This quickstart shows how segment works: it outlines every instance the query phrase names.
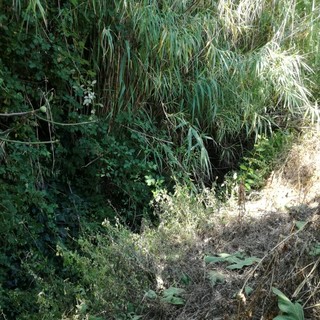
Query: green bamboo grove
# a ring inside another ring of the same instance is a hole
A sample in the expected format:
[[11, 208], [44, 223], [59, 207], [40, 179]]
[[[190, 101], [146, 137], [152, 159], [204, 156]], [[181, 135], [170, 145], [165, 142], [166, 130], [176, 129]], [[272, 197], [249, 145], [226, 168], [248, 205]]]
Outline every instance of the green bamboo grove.
[[[189, 152], [196, 151], [199, 158], [197, 167], [209, 174], [211, 163], [206, 147], [210, 143], [221, 160], [231, 164], [233, 159], [237, 159], [240, 145], [247, 139], [251, 139], [262, 133], [267, 134], [280, 127], [290, 126], [306, 116], [316, 119], [318, 115], [314, 95], [313, 72], [318, 67], [319, 9], [314, 1], [296, 1], [283, 3], [271, 1], [181, 1], [85, 1], [58, 2], [58, 6], [54, 6], [50, 1], [18, 1], [3, 7], [7, 17], [11, 16], [19, 24], [19, 33], [24, 33], [24, 38], [33, 33], [50, 47], [58, 37], [65, 42], [55, 57], [47, 56], [58, 65], [69, 59], [67, 75], [75, 83], [71, 88], [69, 78], [57, 86], [64, 86], [72, 96], [83, 95], [83, 87], [88, 85], [88, 81], [97, 81], [96, 86], [84, 88], [95, 91], [94, 104], [89, 100], [80, 112], [87, 114], [93, 112], [98, 116], [107, 116], [111, 124], [120, 112], [126, 112], [136, 118], [138, 113], [146, 113], [150, 121], [158, 121], [171, 137], [177, 135], [178, 143], [186, 146]], [[58, 85], [49, 77], [45, 90], [49, 91]], [[195, 166], [187, 156], [183, 165]], [[79, 108], [73, 107], [73, 112], [79, 112]]]

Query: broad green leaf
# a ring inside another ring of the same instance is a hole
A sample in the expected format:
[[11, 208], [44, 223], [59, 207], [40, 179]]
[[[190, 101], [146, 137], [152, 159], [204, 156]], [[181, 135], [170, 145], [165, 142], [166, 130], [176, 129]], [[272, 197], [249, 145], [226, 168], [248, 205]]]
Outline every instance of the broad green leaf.
[[278, 289], [273, 287], [272, 290], [278, 297], [278, 304], [279, 308], [282, 312], [286, 313], [290, 312], [290, 311], [292, 307], [292, 302]]
[[225, 258], [218, 257], [212, 256], [206, 256], [205, 259], [204, 259], [206, 263], [211, 263], [224, 262], [225, 260]]
[[205, 262], [208, 263], [229, 262], [227, 263], [232, 264], [226, 267], [229, 269], [241, 269], [245, 266], [248, 266], [260, 261], [260, 259], [253, 257], [245, 258], [242, 253], [238, 252], [237, 252], [233, 254], [221, 253], [217, 256], [219, 257], [213, 256], [206, 256], [205, 258]]
[[220, 253], [219, 256], [225, 259], [231, 257], [232, 257], [232, 255], [227, 253]]
[[205, 262], [208, 263], [226, 262], [232, 263], [236, 263], [242, 260], [236, 257], [226, 253], [222, 253], [218, 255], [220, 256], [218, 257], [210, 256], [206, 256], [204, 259]]
[[[304, 320], [304, 314], [302, 306], [298, 303], [292, 303], [289, 298], [284, 295], [281, 291], [276, 288], [272, 287], [272, 291], [278, 296], [278, 303], [279, 309], [285, 314], [274, 318], [278, 320], [284, 319], [291, 320]], [[283, 317], [284, 318], [279, 318], [279, 317]]]
[[304, 318], [304, 313], [303, 308], [300, 304], [296, 302], [295, 304], [294, 302], [294, 313], [293, 313], [296, 317], [297, 315], [297, 320], [303, 320]]
[[241, 170], [246, 171], [249, 169], [244, 165], [242, 164], [241, 163], [240, 168]]
[[231, 263], [236, 264], [241, 262], [242, 260], [239, 258], [235, 256], [231, 256], [227, 258], [226, 257], [225, 261], [231, 264]]

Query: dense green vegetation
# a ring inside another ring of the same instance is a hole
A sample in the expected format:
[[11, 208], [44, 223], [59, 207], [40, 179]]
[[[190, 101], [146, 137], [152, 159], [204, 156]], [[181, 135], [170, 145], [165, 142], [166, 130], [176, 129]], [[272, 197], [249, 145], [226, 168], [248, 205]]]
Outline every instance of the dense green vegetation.
[[[289, 132], [299, 128], [304, 121], [318, 121], [317, 101], [319, 97], [320, 37], [319, 6], [312, 0], [281, 1], [167, 0], [111, 1], [89, 0], [54, 1], [46, 0], [15, 1], [1, 0], [0, 5], [0, 243], [0, 314], [7, 319], [36, 319], [85, 318], [88, 309], [101, 318], [129, 317], [143, 293], [153, 282], [152, 267], [145, 271], [141, 262], [148, 257], [145, 253], [138, 254], [130, 239], [144, 223], [156, 226], [159, 222], [150, 204], [162, 189], [170, 191], [181, 183], [194, 192], [212, 184], [216, 177], [238, 168], [241, 157], [246, 155], [240, 176], [251, 187], [260, 186], [275, 156], [286, 140]], [[252, 178], [252, 162], [259, 171], [260, 176]], [[247, 155], [254, 145], [261, 147]]]

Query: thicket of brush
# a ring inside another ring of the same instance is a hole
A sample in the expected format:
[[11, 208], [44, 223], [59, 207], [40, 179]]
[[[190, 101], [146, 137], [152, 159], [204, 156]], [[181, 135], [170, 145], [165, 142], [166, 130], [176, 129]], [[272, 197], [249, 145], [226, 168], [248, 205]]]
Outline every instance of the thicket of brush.
[[[172, 189], [176, 183], [184, 183], [196, 192], [198, 186], [211, 183], [218, 173], [236, 167], [241, 156], [260, 136], [299, 127], [304, 119], [318, 121], [319, 51], [320, 9], [315, 0], [271, 1], [265, 0], [247, 1], [179, 0], [99, 1], [1, 0], [0, 5], [0, 197], [1, 201], [0, 244], [2, 248], [0, 258], [0, 310], [6, 319], [52, 319], [75, 314], [74, 305], [81, 306], [81, 298], [89, 291], [93, 296], [104, 289], [104, 279], [94, 284], [95, 274], [87, 279], [88, 255], [79, 238], [84, 232], [108, 234], [110, 256], [123, 254], [112, 250], [115, 239], [127, 239], [100, 227], [105, 218], [113, 224], [120, 223], [138, 232], [142, 221], [158, 222], [148, 204], [159, 189]], [[110, 318], [120, 313], [130, 313], [124, 300], [119, 299], [130, 286], [123, 277], [118, 293], [105, 299]], [[143, 255], [125, 267], [112, 265], [107, 271], [110, 286], [119, 276], [118, 272], [130, 273]], [[136, 284], [150, 282], [150, 269], [138, 274]], [[89, 237], [92, 245], [98, 245], [99, 239]], [[135, 303], [134, 294], [129, 294], [127, 300]]]

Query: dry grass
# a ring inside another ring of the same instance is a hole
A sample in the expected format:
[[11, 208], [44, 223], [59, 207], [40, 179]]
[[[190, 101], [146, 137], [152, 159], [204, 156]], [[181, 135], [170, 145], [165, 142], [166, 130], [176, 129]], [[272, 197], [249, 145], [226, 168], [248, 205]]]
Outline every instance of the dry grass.
[[296, 142], [287, 156], [279, 161], [279, 166], [271, 175], [266, 186], [259, 195], [260, 200], [251, 202], [247, 204], [247, 208], [250, 213], [261, 211], [282, 211], [287, 207], [306, 205], [313, 207], [317, 205], [320, 192], [320, 133], [314, 129], [310, 129], [307, 133], [303, 134], [300, 139]]
[[[185, 219], [190, 216], [194, 217], [192, 221], [180, 220], [180, 228], [172, 222], [164, 224], [158, 235], [159, 240], [165, 234], [165, 241], [161, 246], [159, 241], [155, 244], [153, 254], [158, 264], [158, 278], [162, 280], [158, 292], [170, 286], [182, 287], [186, 290], [184, 297], [186, 302], [183, 307], [169, 305], [158, 300], [154, 301], [144, 300], [146, 311], [144, 319], [224, 319], [240, 320], [247, 319], [273, 319], [278, 313], [277, 298], [270, 289], [275, 287], [281, 290], [293, 301], [299, 301], [304, 308], [306, 319], [320, 319], [320, 274], [319, 269], [320, 257], [309, 255], [313, 245], [320, 242], [320, 190], [319, 185], [320, 167], [320, 144], [317, 132], [303, 136], [292, 149], [283, 164], [275, 170], [265, 190], [260, 193], [261, 199], [253, 202], [246, 202], [246, 214], [240, 218], [237, 206], [232, 204], [218, 208], [217, 202], [211, 201], [212, 195], [207, 195], [196, 202], [189, 199], [182, 200], [182, 196], [178, 194], [162, 206], [167, 215], [171, 208], [176, 208], [175, 215], [179, 216], [179, 209], [183, 211]], [[239, 270], [227, 270], [224, 265], [204, 264], [204, 256], [217, 254], [222, 252], [233, 253], [241, 250], [246, 256], [256, 256], [262, 259], [258, 264]], [[212, 269], [224, 273], [225, 283], [212, 286], [207, 275]], [[299, 229], [296, 225], [296, 221], [307, 221], [306, 227]], [[187, 275], [190, 281], [188, 285], [182, 283], [181, 275]], [[245, 294], [244, 290], [249, 285], [253, 290], [250, 295]]]

